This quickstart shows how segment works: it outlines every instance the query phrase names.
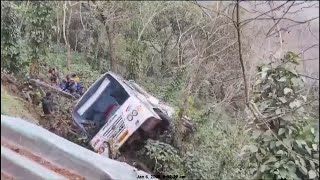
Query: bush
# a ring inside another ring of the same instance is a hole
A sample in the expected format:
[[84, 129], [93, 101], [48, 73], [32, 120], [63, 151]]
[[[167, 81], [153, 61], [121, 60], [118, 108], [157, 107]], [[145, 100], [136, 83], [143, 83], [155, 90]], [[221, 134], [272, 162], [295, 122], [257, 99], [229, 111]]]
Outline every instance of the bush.
[[295, 65], [298, 65], [298, 56], [290, 51], [277, 66], [265, 65], [259, 67], [255, 87], [256, 96], [254, 100], [258, 109], [257, 114], [261, 117], [255, 121], [259, 128], [252, 131], [252, 138], [256, 143], [248, 145], [243, 148], [244, 152], [248, 151], [248, 156], [251, 160], [251, 164], [252, 172], [256, 174], [257, 179], [319, 179], [319, 149], [318, 145], [319, 141], [319, 135], [315, 129], [316, 120], [320, 117], [310, 116], [308, 105], [307, 97], [303, 95], [303, 89], [304, 85], [303, 80], [294, 70]]

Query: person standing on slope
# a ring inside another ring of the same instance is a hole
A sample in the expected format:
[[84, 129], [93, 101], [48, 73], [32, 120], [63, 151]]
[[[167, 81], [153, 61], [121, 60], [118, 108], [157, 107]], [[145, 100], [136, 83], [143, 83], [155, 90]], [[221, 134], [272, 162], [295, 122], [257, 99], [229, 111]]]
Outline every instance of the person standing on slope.
[[44, 115], [44, 116], [47, 121], [45, 124], [45, 126], [48, 126], [48, 129], [52, 129], [53, 127], [53, 122], [54, 110], [54, 106], [52, 94], [49, 92], [47, 92], [45, 96], [42, 100], [42, 108]]
[[58, 84], [59, 86], [59, 75], [55, 68], [50, 68], [49, 70], [49, 74], [51, 85], [57, 86]]

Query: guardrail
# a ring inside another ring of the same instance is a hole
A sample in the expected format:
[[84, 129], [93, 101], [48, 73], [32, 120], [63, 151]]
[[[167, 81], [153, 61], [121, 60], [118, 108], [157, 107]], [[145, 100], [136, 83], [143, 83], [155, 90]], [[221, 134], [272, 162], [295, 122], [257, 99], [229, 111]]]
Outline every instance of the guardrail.
[[49, 131], [39, 126], [30, 123], [20, 118], [18, 118], [1, 115], [1, 173], [11, 176], [18, 179], [28, 177], [28, 179], [69, 179], [71, 175], [74, 179], [95, 179], [99, 180], [110, 179], [118, 180], [123, 179], [140, 179], [147, 176], [151, 177], [150, 175], [131, 166], [125, 163], [113, 160], [102, 156], [94, 152], [80, 146], [52, 133]]

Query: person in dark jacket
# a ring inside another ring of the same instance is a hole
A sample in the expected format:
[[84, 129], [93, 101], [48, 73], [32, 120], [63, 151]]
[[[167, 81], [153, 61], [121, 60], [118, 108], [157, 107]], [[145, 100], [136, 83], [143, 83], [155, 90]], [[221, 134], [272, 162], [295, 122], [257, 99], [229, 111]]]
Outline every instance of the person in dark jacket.
[[66, 90], [67, 86], [67, 82], [64, 78], [60, 84], [60, 87], [63, 91]]
[[66, 74], [66, 79], [64, 85], [62, 86], [62, 90], [65, 91], [67, 91], [69, 87], [70, 82], [70, 78], [71, 80], [69, 73], [67, 76]]
[[50, 68], [49, 71], [49, 75], [51, 83], [51, 85], [58, 85], [59, 83], [59, 78], [60, 80], [59, 75], [55, 68]]
[[83, 85], [82, 87], [81, 83], [77, 83], [74, 78], [71, 78], [75, 76], [73, 75], [74, 76], [67, 75], [66, 77], [66, 81], [62, 86], [61, 84], [61, 88], [62, 90], [74, 95], [77, 99], [78, 98], [83, 94]]
[[54, 124], [55, 120], [54, 116], [55, 108], [56, 107], [54, 101], [53, 102], [53, 97], [51, 93], [49, 92], [47, 92], [45, 96], [42, 100], [42, 105], [44, 116], [44, 118], [47, 120], [43, 122], [44, 127], [46, 127], [49, 131], [53, 131], [55, 129]]
[[78, 86], [77, 88], [77, 83], [72, 79], [71, 78], [68, 84], [67, 90], [72, 94], [77, 92]]
[[47, 92], [45, 97], [42, 100], [42, 106], [43, 112], [45, 115], [49, 115], [53, 114], [53, 101], [52, 94], [49, 92]]

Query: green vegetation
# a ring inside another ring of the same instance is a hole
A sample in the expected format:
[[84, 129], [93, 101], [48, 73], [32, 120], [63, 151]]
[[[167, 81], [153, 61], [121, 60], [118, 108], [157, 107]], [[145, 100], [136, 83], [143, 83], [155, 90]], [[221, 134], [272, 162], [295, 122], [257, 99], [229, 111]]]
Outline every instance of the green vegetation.
[[1, 114], [17, 117], [26, 118], [24, 119], [28, 120], [33, 123], [38, 123], [36, 117], [31, 114], [27, 107], [26, 101], [25, 103], [23, 99], [22, 99], [13, 95], [10, 95], [6, 89], [1, 84]]
[[[154, 172], [169, 175], [185, 175], [187, 179], [319, 179], [319, 137], [316, 125], [319, 121], [317, 88], [308, 86], [295, 71], [295, 65], [299, 62], [298, 55], [290, 52], [282, 59], [275, 63], [259, 66], [255, 77], [247, 77], [253, 81], [249, 96], [250, 104], [246, 107], [237, 42], [237, 32], [231, 19], [221, 14], [214, 13], [209, 15], [192, 2], [159, 1], [155, 2], [143, 1], [129, 2], [123, 1], [67, 2], [20, 2], [6, 1], [1, 3], [1, 72], [13, 74], [21, 83], [31, 76], [46, 80], [49, 67], [54, 67], [63, 75], [70, 73], [77, 73], [86, 88], [103, 73], [111, 70], [127, 78], [134, 79], [153, 94], [174, 106], [177, 112], [173, 121], [173, 128], [168, 141], [148, 141], [147, 145], [136, 154], [149, 165]], [[1, 89], [1, 113], [20, 116], [28, 113], [21, 101]], [[195, 125], [196, 132], [186, 134], [180, 129], [181, 119], [185, 115], [189, 116]], [[71, 120], [68, 111], [72, 103], [60, 100], [61, 117]], [[73, 133], [65, 133], [64, 137], [79, 143], [87, 142]], [[70, 132], [70, 122], [61, 121], [60, 125]], [[247, 43], [243, 41], [243, 55], [248, 50]]]
[[258, 108], [259, 114], [262, 118], [262, 122], [255, 123], [261, 127], [252, 131], [252, 139], [257, 143], [245, 146], [243, 150], [249, 150], [253, 165], [253, 169], [258, 169], [261, 178], [266, 179], [303, 179], [306, 177], [313, 179], [317, 177], [319, 164], [319, 134], [316, 130], [316, 123], [317, 119], [310, 114], [310, 101], [307, 101], [307, 97], [302, 92], [304, 83], [302, 78], [294, 71], [294, 65], [298, 65], [298, 56], [289, 51], [282, 61], [275, 68], [270, 65], [265, 65], [258, 68], [258, 72], [255, 91], [256, 95], [253, 100], [256, 104]]

